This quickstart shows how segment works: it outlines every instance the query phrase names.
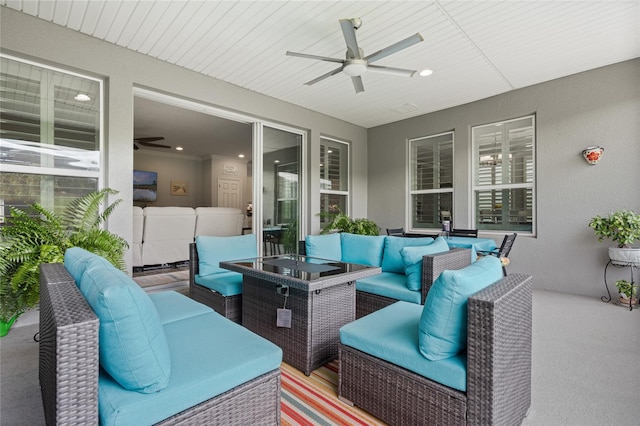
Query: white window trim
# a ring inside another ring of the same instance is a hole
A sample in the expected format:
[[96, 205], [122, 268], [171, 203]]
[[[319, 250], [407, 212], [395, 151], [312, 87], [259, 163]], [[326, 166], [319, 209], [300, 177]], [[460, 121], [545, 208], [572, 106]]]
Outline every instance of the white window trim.
[[319, 194], [321, 197], [323, 194], [334, 195], [339, 195], [346, 196], [346, 200], [347, 212], [344, 212], [345, 214], [350, 215], [351, 209], [351, 196], [350, 196], [352, 184], [351, 179], [351, 143], [331, 137], [322, 135], [320, 137], [320, 146], [324, 145], [322, 140], [325, 140], [344, 145], [346, 146], [347, 158], [347, 168], [346, 172], [347, 180], [347, 185], [348, 189], [346, 191], [342, 190], [324, 190], [320, 185]]

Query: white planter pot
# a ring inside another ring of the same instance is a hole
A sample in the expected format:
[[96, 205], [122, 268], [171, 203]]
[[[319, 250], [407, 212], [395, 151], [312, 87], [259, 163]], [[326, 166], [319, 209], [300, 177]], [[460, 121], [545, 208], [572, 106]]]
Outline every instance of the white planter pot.
[[624, 265], [622, 266], [633, 264], [636, 266], [640, 267], [640, 248], [627, 248], [609, 247], [609, 256], [613, 264], [618, 265]]

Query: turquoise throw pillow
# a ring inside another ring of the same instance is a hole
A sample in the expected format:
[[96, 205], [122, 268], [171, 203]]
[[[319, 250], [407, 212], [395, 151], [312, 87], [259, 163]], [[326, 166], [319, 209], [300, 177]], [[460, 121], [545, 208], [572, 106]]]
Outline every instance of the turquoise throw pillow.
[[422, 272], [423, 256], [449, 251], [448, 245], [443, 237], [437, 237], [431, 244], [424, 246], [405, 247], [400, 251], [404, 266], [404, 272], [407, 278], [406, 281], [407, 289], [417, 291], [422, 289]]
[[428, 294], [419, 324], [419, 351], [428, 359], [434, 361], [448, 358], [456, 355], [466, 347], [467, 331], [467, 301], [470, 296], [503, 278], [503, 274], [500, 260], [493, 256], [487, 256], [460, 270], [447, 270], [441, 273], [440, 277], [434, 282]]
[[153, 393], [165, 388], [169, 381], [171, 370], [171, 363], [168, 343], [155, 306], [144, 290], [125, 274], [113, 267], [95, 263], [87, 268], [81, 280], [80, 290], [100, 321], [99, 334], [99, 352], [100, 364], [123, 388], [144, 393]]
[[204, 276], [219, 273], [229, 272], [229, 270], [220, 267], [218, 263], [226, 261], [254, 258], [258, 257], [255, 234], [245, 234], [247, 235], [222, 237], [214, 236], [200, 236], [196, 237], [196, 246], [198, 254], [199, 264], [199, 275]]
[[385, 239], [385, 236], [375, 236], [341, 233], [342, 259], [343, 262], [360, 264], [379, 267], [381, 265]]
[[341, 238], [340, 233], [332, 233], [334, 234], [314, 235], [307, 235], [305, 238], [305, 245], [306, 255], [310, 257], [340, 261], [342, 256], [341, 243]]
[[421, 246], [431, 245], [434, 241], [434, 239], [429, 237], [419, 238], [411, 238], [391, 236], [386, 236], [382, 262], [382, 271], [403, 274], [405, 273], [405, 267], [401, 253], [401, 251], [404, 247]]
[[79, 247], [73, 247], [66, 250], [64, 256], [64, 265], [66, 270], [72, 277], [78, 286], [80, 284], [82, 276], [89, 265], [95, 262], [104, 264], [105, 265], [112, 265], [109, 261], [102, 257]]

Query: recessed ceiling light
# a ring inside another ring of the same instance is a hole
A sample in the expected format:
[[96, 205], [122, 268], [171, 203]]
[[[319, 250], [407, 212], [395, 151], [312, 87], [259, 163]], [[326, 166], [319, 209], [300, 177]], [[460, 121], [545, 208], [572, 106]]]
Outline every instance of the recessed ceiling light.
[[78, 93], [74, 98], [75, 100], [83, 102], [89, 101], [92, 99], [87, 95], [82, 93]]
[[326, 151], [328, 152], [326, 153], [332, 153], [334, 152], [330, 149]]
[[239, 154], [238, 157], [240, 158], [244, 158], [245, 157], [244, 154]]
[[183, 150], [183, 147], [179, 146], [178, 147], [177, 145], [176, 150], [181, 151]]
[[276, 159], [275, 161], [274, 159], [274, 163], [280, 163], [280, 161]]
[[429, 76], [433, 74], [433, 70], [429, 69], [425, 69], [419, 72], [419, 74], [420, 76], [424, 77]]

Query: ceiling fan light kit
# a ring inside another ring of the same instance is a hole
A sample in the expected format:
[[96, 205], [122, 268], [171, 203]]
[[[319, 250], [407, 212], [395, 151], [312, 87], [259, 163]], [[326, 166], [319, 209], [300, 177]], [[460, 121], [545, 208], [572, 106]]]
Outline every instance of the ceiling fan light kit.
[[418, 71], [376, 65], [372, 65], [372, 63], [409, 47], [424, 40], [422, 36], [418, 33], [398, 42], [384, 48], [368, 56], [364, 56], [364, 52], [358, 45], [355, 32], [362, 24], [361, 18], [339, 19], [347, 49], [344, 60], [316, 55], [287, 51], [285, 55], [329, 62], [340, 63], [340, 67], [318, 77], [305, 83], [305, 85], [313, 85], [327, 78], [342, 72], [351, 77], [356, 93], [364, 92], [364, 86], [361, 77], [368, 71], [399, 76], [412, 77]]

